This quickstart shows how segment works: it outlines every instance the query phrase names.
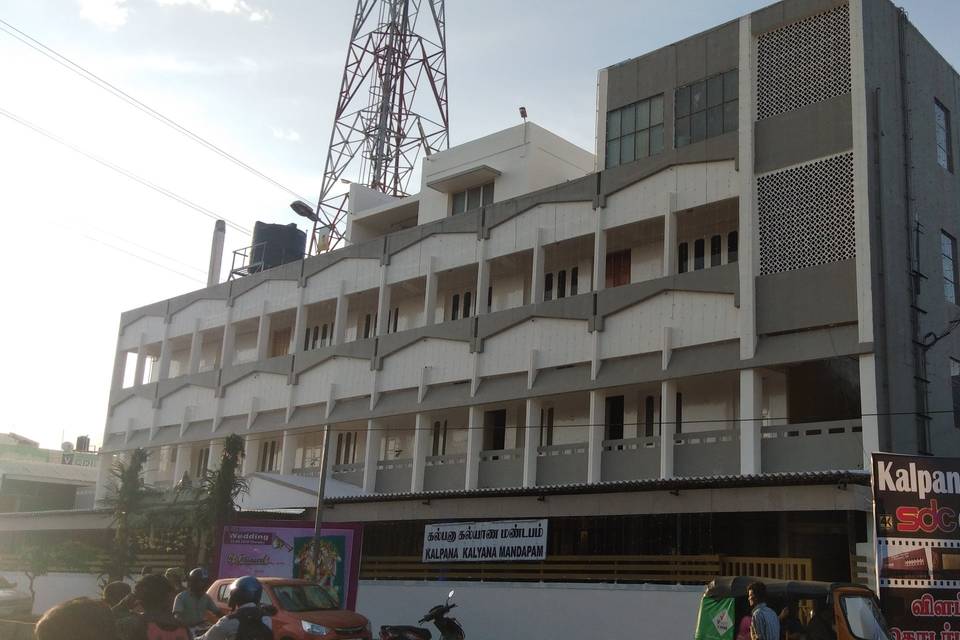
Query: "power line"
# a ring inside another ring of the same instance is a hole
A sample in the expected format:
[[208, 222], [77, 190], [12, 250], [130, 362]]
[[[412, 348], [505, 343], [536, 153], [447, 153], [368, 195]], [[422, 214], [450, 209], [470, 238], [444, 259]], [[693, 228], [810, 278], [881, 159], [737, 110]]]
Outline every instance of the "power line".
[[307, 197], [301, 195], [274, 179], [168, 117], [152, 108], [96, 74], [37, 40], [11, 24], [0, 18], [0, 30], [95, 85], [182, 134], [247, 171], [285, 191], [299, 200], [310, 201]]
[[81, 232], [76, 232], [80, 235], [88, 239], [145, 262], [164, 269], [188, 279], [205, 285], [206, 281], [195, 277], [158, 262], [152, 260], [146, 257], [127, 250], [89, 235]]
[[[181, 266], [199, 273], [205, 275], [207, 270], [188, 263], [169, 255], [163, 253], [125, 237], [85, 222], [84, 226], [99, 233], [109, 236], [123, 243], [128, 244], [153, 254], [168, 261], [175, 263]], [[65, 225], [66, 228], [75, 233], [89, 237], [84, 231], [76, 228], [69, 225]], [[93, 240], [100, 241], [94, 238], [89, 238]]]
[[81, 155], [121, 174], [179, 203], [215, 220], [223, 219], [226, 223], [234, 229], [248, 235], [251, 234], [250, 230], [230, 220], [167, 189], [149, 181], [119, 166], [83, 150], [76, 146], [30, 122], [0, 107], [0, 114], [45, 137], [64, 146]]

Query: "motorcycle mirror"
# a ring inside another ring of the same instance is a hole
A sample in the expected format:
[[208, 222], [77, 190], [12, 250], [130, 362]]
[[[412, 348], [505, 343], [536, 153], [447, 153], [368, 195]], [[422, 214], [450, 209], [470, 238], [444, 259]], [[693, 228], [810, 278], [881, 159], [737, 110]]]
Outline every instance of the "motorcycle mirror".
[[452, 589], [448, 594], [447, 600], [448, 598], [448, 600], [452, 599], [455, 593], [455, 590]]

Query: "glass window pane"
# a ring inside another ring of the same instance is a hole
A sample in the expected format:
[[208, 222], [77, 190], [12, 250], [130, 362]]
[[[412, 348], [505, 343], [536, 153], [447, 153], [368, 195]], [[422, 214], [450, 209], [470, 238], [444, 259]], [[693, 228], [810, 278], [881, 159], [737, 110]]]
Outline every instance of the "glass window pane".
[[690, 111], [690, 87], [683, 87], [676, 90], [675, 116], [678, 118], [689, 115]]
[[951, 237], [944, 232], [941, 232], [941, 254], [948, 256], [953, 256], [953, 243]]
[[467, 210], [471, 210], [479, 207], [481, 202], [481, 187], [476, 187], [468, 190], [467, 195]]
[[715, 235], [711, 237], [710, 254], [711, 258], [710, 263], [711, 267], [721, 265], [721, 251], [722, 241], [720, 235]]
[[630, 134], [624, 136], [621, 140], [621, 164], [632, 162], [635, 158], [635, 134]]
[[941, 147], [937, 147], [937, 161], [939, 165], [945, 169], [949, 168], [948, 167], [948, 159], [946, 151]]
[[723, 75], [719, 75], [707, 80], [707, 107], [713, 107], [722, 104], [724, 96], [723, 95]]
[[660, 153], [663, 149], [664, 126], [661, 124], [652, 127], [649, 131], [650, 137], [650, 155]]
[[697, 142], [703, 140], [706, 134], [706, 111], [701, 111], [691, 115], [691, 129], [690, 136], [691, 142]]
[[676, 147], [681, 147], [690, 144], [690, 118], [687, 117], [677, 119], [676, 124]]
[[483, 186], [482, 205], [488, 205], [493, 202], [494, 190], [494, 183], [491, 182]]
[[738, 70], [735, 69], [723, 74], [724, 86], [724, 100], [727, 101], [738, 99]]
[[955, 377], [960, 376], [960, 361], [950, 358], [950, 373], [951, 377]]
[[606, 165], [608, 168], [618, 166], [620, 161], [620, 140], [619, 139], [611, 140], [607, 143], [607, 152]]
[[952, 281], [954, 278], [954, 261], [950, 258], [946, 256], [942, 256], [942, 271], [944, 278]]
[[713, 137], [723, 133], [723, 105], [709, 108], [707, 112], [707, 137]]
[[649, 144], [650, 140], [650, 130], [646, 129], [638, 132], [636, 135], [636, 159], [644, 158], [650, 155], [650, 148]]
[[649, 101], [650, 113], [650, 124], [653, 125], [659, 124], [663, 122], [663, 95], [652, 97]]
[[678, 273], [685, 273], [688, 269], [688, 244], [684, 242], [679, 244], [678, 251]]
[[646, 100], [637, 104], [636, 113], [636, 122], [637, 130], [645, 129], [649, 126], [650, 108], [650, 101]]
[[944, 283], [944, 295], [947, 302], [954, 304], [956, 304], [956, 289], [954, 284], [946, 281]]
[[725, 103], [723, 107], [723, 119], [724, 123], [723, 132], [737, 131], [738, 127], [738, 101], [736, 100]]
[[704, 267], [704, 257], [705, 243], [703, 239], [697, 239], [694, 243], [694, 270], [702, 270]]
[[695, 113], [704, 110], [706, 107], [706, 85], [705, 80], [692, 85], [690, 90], [691, 94], [691, 113]]
[[727, 259], [728, 263], [732, 263], [737, 262], [738, 256], [738, 231], [731, 231], [727, 237]]
[[462, 192], [454, 194], [453, 199], [452, 213], [457, 214], [461, 213], [465, 211], [466, 203], [466, 192]]
[[944, 109], [940, 105], [935, 103], [935, 118], [937, 126], [941, 128], [946, 128], [946, 114]]
[[947, 137], [945, 128], [941, 127], [937, 127], [936, 132], [936, 144], [943, 148], [947, 148]]
[[623, 135], [634, 132], [636, 129], [636, 105], [629, 105], [621, 110], [621, 135]]
[[621, 119], [619, 110], [617, 110], [608, 112], [607, 117], [607, 125], [606, 136], [607, 140], [611, 140], [620, 136], [620, 125]]

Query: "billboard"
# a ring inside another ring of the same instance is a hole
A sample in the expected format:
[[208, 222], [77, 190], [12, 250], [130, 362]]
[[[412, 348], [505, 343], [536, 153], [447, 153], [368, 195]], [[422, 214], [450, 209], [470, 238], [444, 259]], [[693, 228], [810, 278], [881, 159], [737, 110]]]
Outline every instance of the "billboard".
[[356, 601], [362, 540], [362, 525], [337, 523], [323, 526], [321, 530], [319, 562], [315, 568], [312, 560], [314, 527], [301, 521], [245, 521], [223, 527], [217, 552], [219, 578], [238, 577], [246, 575], [269, 577], [301, 578], [317, 582], [345, 609], [354, 609]]
[[875, 453], [873, 457], [873, 482], [874, 510], [877, 544], [876, 556], [879, 593], [882, 608], [895, 640], [934, 640], [953, 636], [960, 627], [960, 530], [957, 523], [960, 510], [960, 458], [943, 458]]

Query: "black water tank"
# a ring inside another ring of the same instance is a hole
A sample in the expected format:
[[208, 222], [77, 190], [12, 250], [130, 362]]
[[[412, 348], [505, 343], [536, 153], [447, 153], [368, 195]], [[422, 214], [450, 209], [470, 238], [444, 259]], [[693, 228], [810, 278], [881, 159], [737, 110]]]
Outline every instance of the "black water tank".
[[79, 436], [76, 440], [75, 450], [78, 452], [88, 452], [90, 447], [90, 438], [87, 436]]
[[251, 266], [249, 272], [254, 273], [294, 261], [302, 258], [305, 252], [306, 244], [306, 234], [293, 223], [286, 225], [264, 223], [257, 221], [254, 228], [253, 237], [253, 251], [249, 262]]

